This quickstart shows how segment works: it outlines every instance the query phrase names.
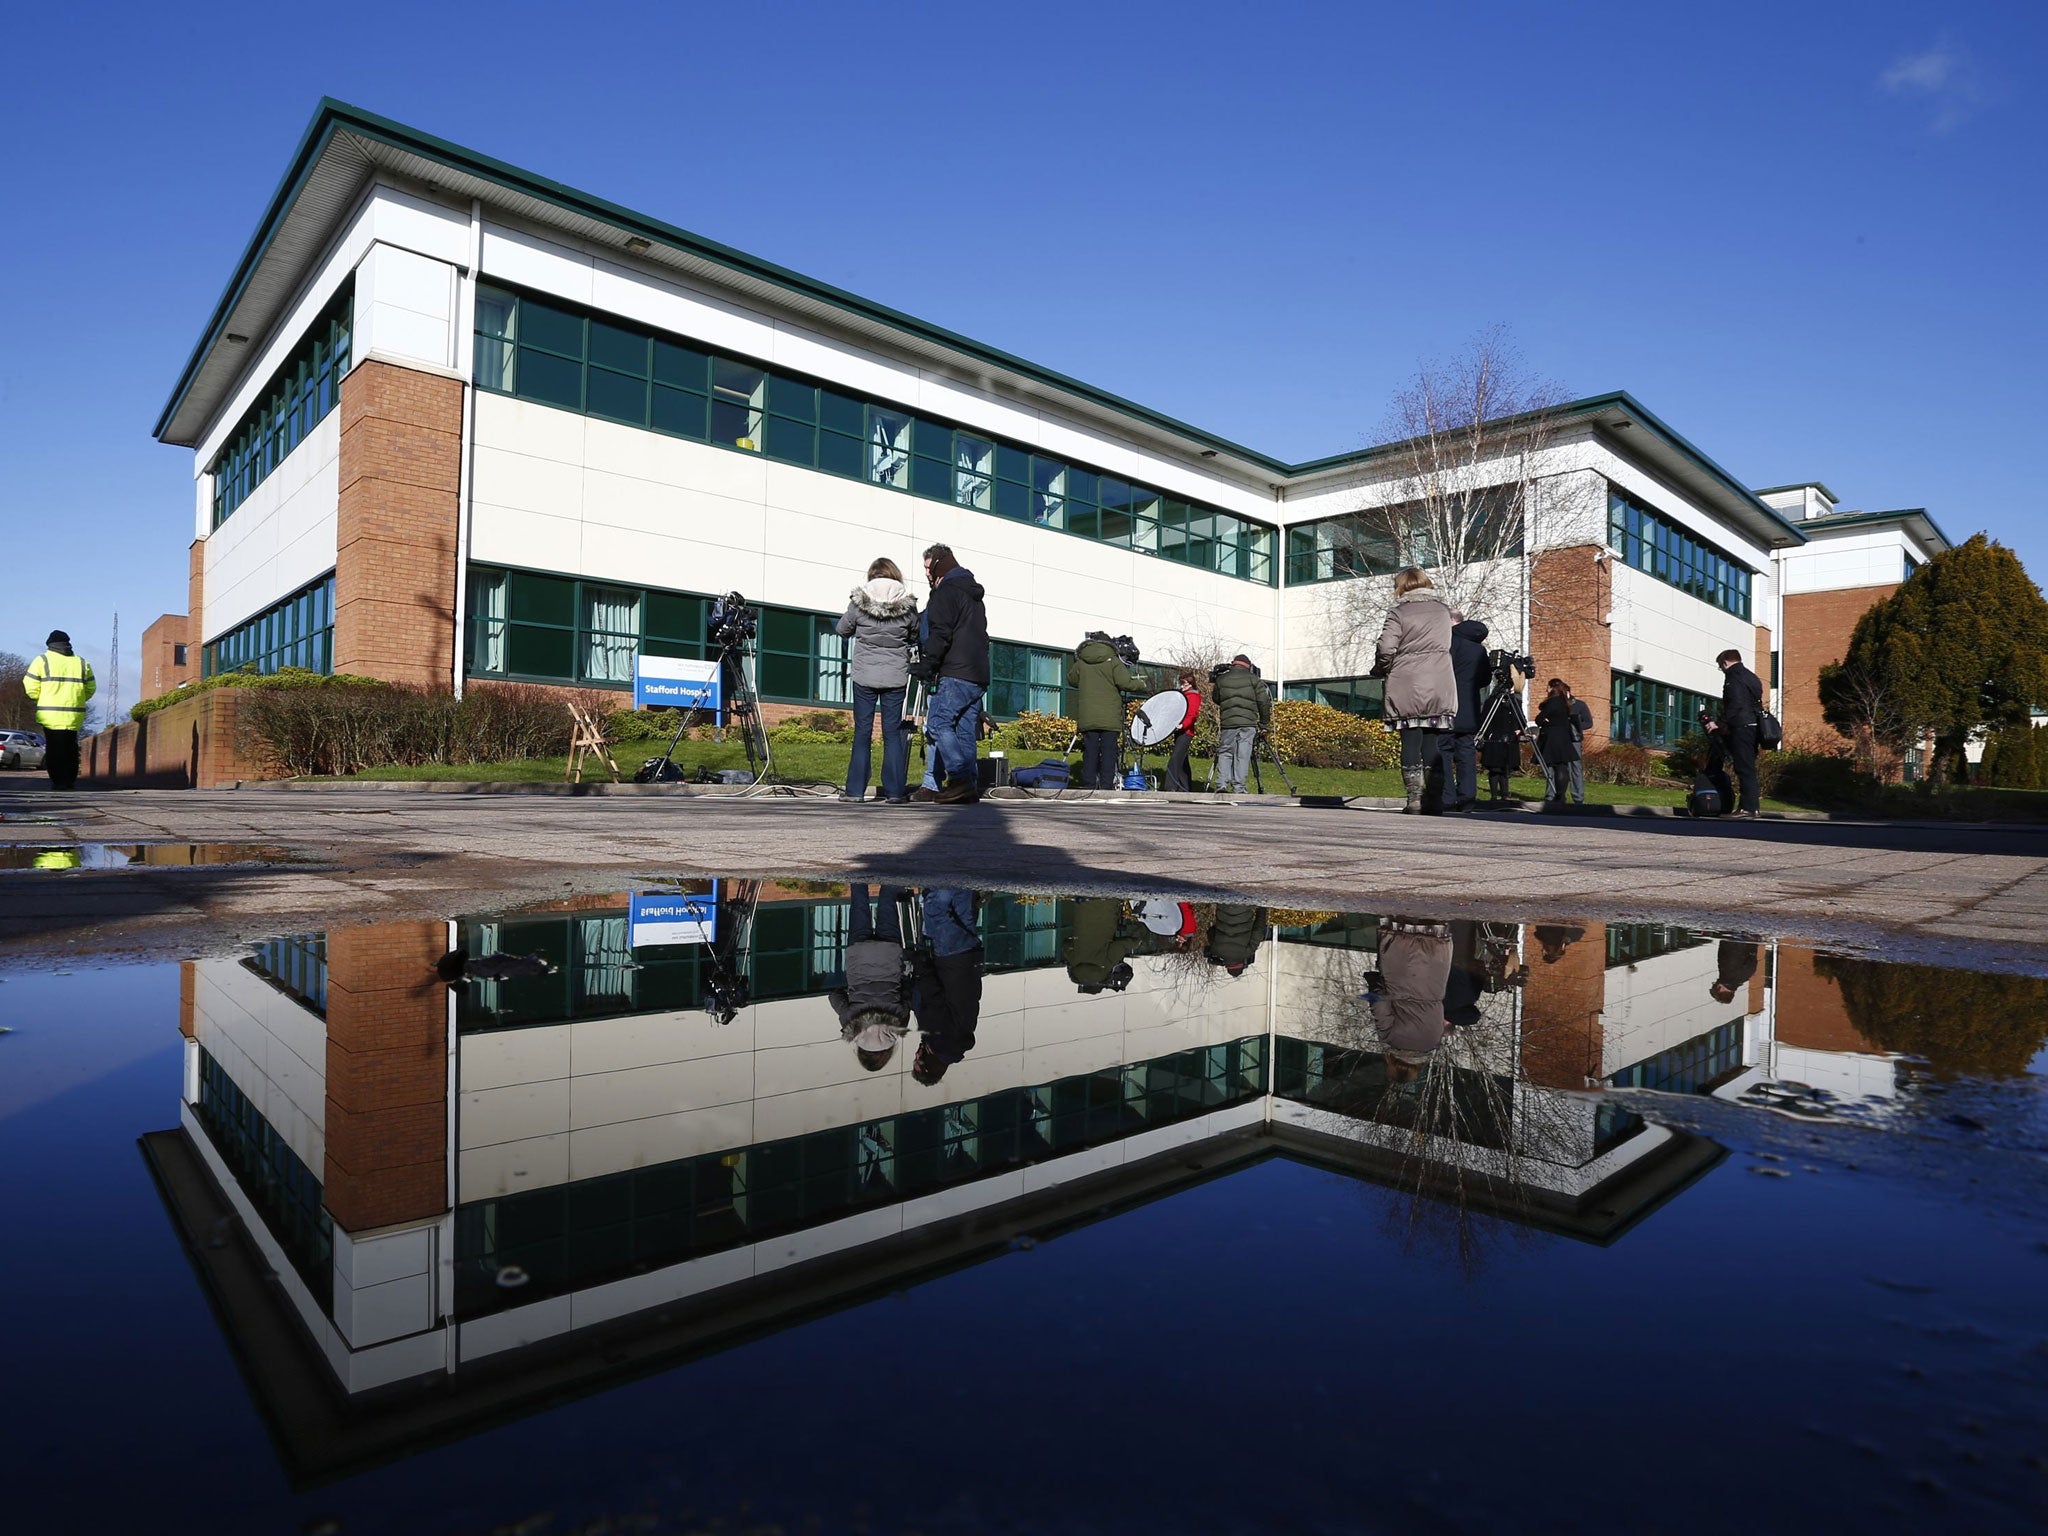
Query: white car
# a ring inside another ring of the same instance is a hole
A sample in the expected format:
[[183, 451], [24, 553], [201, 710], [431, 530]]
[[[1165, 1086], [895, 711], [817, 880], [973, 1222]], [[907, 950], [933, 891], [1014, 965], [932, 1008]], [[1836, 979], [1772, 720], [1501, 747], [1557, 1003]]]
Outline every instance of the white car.
[[9, 730], [0, 732], [0, 769], [37, 769], [43, 767], [45, 747], [43, 737], [27, 731]]

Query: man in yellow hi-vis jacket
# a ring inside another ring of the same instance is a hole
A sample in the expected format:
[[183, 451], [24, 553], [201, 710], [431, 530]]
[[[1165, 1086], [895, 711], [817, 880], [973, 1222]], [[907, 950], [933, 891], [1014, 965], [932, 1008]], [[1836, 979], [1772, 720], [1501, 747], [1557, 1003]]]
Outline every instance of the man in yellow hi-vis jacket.
[[74, 654], [67, 632], [54, 629], [47, 638], [47, 649], [29, 665], [22, 686], [36, 705], [37, 720], [46, 740], [44, 764], [52, 789], [67, 790], [74, 788], [79, 770], [79, 734], [85, 721], [86, 704], [97, 688], [90, 664]]

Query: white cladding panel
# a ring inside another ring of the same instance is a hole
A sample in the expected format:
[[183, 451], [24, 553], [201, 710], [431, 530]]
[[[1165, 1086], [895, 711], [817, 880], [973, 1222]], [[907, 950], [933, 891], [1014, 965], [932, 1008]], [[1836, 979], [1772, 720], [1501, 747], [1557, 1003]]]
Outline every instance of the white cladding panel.
[[202, 640], [212, 640], [332, 569], [336, 564], [341, 411], [336, 407], [312, 430], [205, 541], [203, 552]]
[[1785, 595], [1896, 584], [1905, 580], [1907, 556], [1924, 561], [1928, 556], [1911, 541], [1901, 527], [1883, 527], [1813, 538], [1813, 542], [1781, 554]]
[[190, 961], [195, 1038], [299, 1158], [319, 1177], [324, 1166], [326, 1021], [236, 960]]
[[373, 245], [357, 268], [351, 360], [358, 362], [369, 357], [445, 370], [456, 366], [457, 268], [452, 264], [379, 242]]
[[[1726, 613], [1654, 577], [1623, 565], [1618, 559], [1611, 562], [1613, 606], [1610, 665], [1618, 672], [1637, 672], [1651, 680], [1718, 698], [1724, 681], [1714, 657], [1730, 647], [1741, 651], [1745, 664], [1754, 665], [1756, 640], [1755, 624]], [[1579, 696], [1594, 701], [1607, 696], [1609, 679], [1572, 679]]]
[[1602, 1076], [1608, 1076], [1709, 1032], [1745, 1014], [1747, 991], [1739, 988], [1730, 1003], [1717, 1002], [1709, 993], [1718, 978], [1718, 947], [1712, 942], [1606, 970], [1606, 998], [1602, 1018]]
[[482, 392], [475, 399], [473, 560], [705, 594], [739, 589], [755, 600], [837, 614], [872, 559], [887, 554], [916, 579], [920, 552], [932, 542], [948, 542], [988, 590], [990, 632], [999, 639], [1071, 649], [1091, 627], [1131, 632], [1149, 658], [1164, 655], [1187, 633], [1214, 633], [1231, 646], [1269, 648], [1276, 594], [1261, 586], [880, 487]]

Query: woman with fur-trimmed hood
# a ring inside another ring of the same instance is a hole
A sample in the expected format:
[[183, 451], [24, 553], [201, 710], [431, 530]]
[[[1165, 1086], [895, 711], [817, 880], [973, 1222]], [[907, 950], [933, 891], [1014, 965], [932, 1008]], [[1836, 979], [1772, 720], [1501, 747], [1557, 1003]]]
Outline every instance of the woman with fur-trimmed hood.
[[881, 717], [883, 736], [882, 797], [888, 804], [908, 804], [906, 777], [909, 736], [902, 716], [911, 650], [918, 628], [918, 606], [895, 563], [884, 556], [869, 565], [866, 581], [852, 589], [848, 609], [835, 625], [836, 634], [854, 639], [851, 673], [854, 710], [854, 741], [843, 798], [856, 801], [865, 799], [870, 774], [871, 736], [875, 719]]

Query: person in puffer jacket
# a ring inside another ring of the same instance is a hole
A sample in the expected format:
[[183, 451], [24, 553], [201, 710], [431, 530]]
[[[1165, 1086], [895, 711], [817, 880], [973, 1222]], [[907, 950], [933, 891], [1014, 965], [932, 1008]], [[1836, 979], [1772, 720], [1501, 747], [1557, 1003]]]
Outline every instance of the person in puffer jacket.
[[869, 1071], [877, 1071], [891, 1060], [910, 1023], [910, 974], [902, 936], [900, 906], [905, 892], [895, 887], [881, 886], [878, 902], [872, 907], [866, 885], [852, 886], [843, 984], [828, 995], [840, 1023], [842, 1039], [854, 1044], [860, 1063]]
[[1257, 733], [1271, 725], [1271, 698], [1257, 667], [1242, 652], [1212, 673], [1213, 694], [1219, 724], [1219, 745], [1214, 777], [1226, 792], [1243, 794], [1251, 767]]
[[880, 717], [883, 736], [882, 797], [887, 804], [908, 804], [906, 777], [909, 737], [904, 722], [904, 703], [912, 645], [918, 629], [918, 605], [895, 563], [885, 557], [871, 562], [864, 582], [852, 589], [847, 610], [834, 626], [836, 634], [854, 639], [851, 669], [854, 698], [854, 741], [843, 798], [855, 801], [864, 800], [870, 776], [871, 738], [875, 718]]

